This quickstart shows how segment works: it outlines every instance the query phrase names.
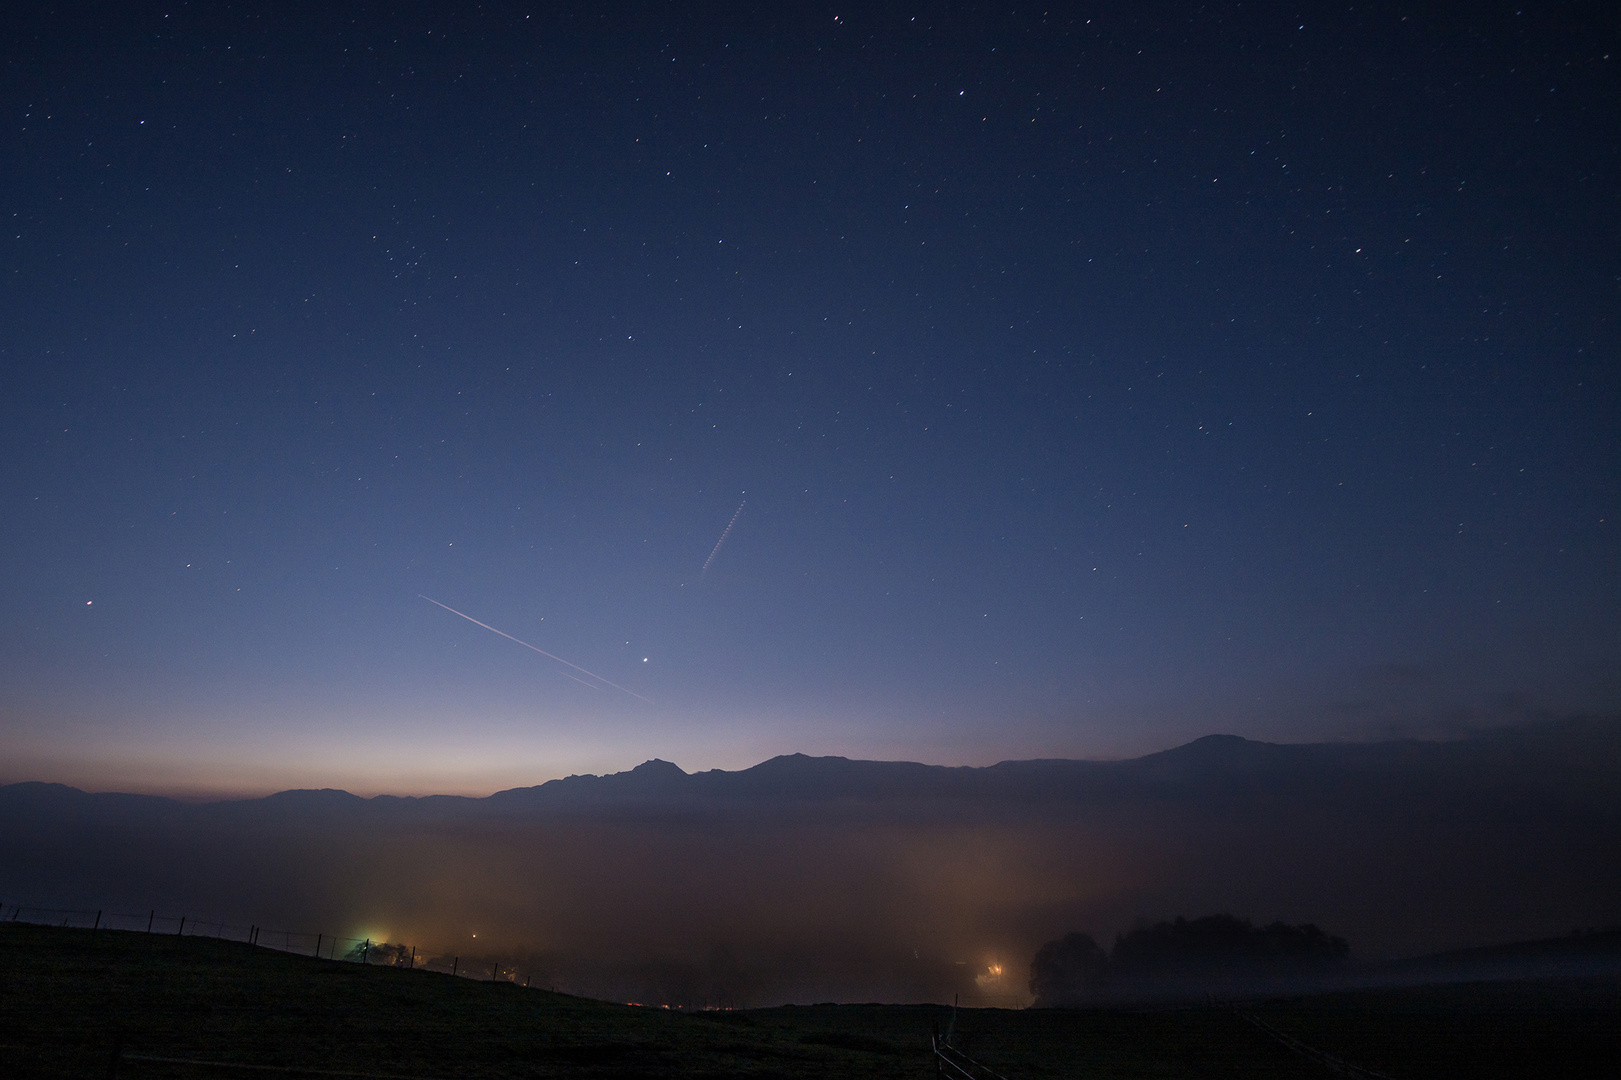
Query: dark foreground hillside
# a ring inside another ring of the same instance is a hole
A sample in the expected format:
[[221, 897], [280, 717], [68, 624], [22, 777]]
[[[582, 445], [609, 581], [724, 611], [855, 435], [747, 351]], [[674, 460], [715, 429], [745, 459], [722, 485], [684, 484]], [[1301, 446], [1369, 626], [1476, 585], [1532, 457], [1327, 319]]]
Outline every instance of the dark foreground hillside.
[[[933, 1077], [930, 1031], [952, 1024], [951, 1010], [935, 1006], [803, 1006], [738, 1012], [688, 1013], [604, 1003], [501, 983], [312, 959], [206, 939], [40, 927], [0, 923], [0, 1075], [7, 1077], [105, 1077], [118, 1056], [117, 1076], [126, 1079], [338, 1075], [411, 1077]], [[1610, 1076], [1621, 1051], [1621, 982], [1610, 980], [1497, 983], [1333, 994], [1247, 1006], [1243, 1013], [1348, 1061], [1394, 1076]], [[1290, 1050], [1238, 1011], [1207, 1007], [1177, 1010], [963, 1010], [955, 1019], [956, 1044], [1006, 1077], [1200, 1077], [1307, 1078], [1333, 1075], [1322, 1065]]]

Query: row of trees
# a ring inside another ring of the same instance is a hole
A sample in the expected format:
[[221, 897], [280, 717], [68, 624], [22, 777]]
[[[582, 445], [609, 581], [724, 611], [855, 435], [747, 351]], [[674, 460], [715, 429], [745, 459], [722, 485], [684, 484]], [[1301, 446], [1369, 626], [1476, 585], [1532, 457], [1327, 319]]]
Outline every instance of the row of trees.
[[1043, 945], [1032, 961], [1029, 985], [1037, 1006], [1080, 1005], [1113, 998], [1221, 990], [1234, 991], [1283, 982], [1322, 978], [1344, 964], [1350, 952], [1344, 938], [1329, 935], [1313, 924], [1290, 925], [1279, 922], [1260, 927], [1226, 913], [1190, 920], [1182, 918], [1139, 928], [1118, 936], [1109, 954], [1090, 935], [1077, 932]]

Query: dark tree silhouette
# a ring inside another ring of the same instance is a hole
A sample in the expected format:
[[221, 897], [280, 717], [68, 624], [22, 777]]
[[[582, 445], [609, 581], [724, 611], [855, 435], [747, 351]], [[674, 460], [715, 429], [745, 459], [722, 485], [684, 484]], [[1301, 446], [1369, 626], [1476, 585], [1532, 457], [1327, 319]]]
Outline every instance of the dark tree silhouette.
[[1113, 966], [1121, 973], [1223, 969], [1305, 968], [1329, 966], [1346, 960], [1349, 947], [1343, 938], [1330, 936], [1311, 923], [1293, 926], [1279, 922], [1260, 928], [1226, 913], [1190, 920], [1182, 918], [1136, 929], [1117, 937], [1112, 956]]
[[1035, 1006], [1046, 1007], [1080, 1004], [1096, 996], [1108, 974], [1109, 958], [1091, 936], [1076, 932], [1042, 946], [1031, 962], [1029, 989], [1035, 997]]
[[1190, 920], [1183, 918], [1142, 927], [1117, 936], [1111, 958], [1089, 935], [1077, 932], [1044, 944], [1032, 960], [1029, 986], [1038, 1007], [1067, 1006], [1098, 1003], [1102, 1001], [1184, 997], [1213, 991], [1230, 992], [1294, 985], [1316, 985], [1334, 977], [1333, 970], [1349, 958], [1345, 939], [1330, 935], [1311, 923], [1293, 926], [1279, 922], [1260, 928], [1231, 915], [1221, 914]]

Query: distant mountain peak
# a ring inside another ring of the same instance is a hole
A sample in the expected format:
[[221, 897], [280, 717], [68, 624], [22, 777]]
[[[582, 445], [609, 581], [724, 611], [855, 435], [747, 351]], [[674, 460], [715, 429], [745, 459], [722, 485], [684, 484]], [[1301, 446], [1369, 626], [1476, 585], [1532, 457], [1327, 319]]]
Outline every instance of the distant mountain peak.
[[266, 796], [260, 801], [267, 803], [298, 803], [324, 805], [339, 803], [345, 804], [364, 802], [362, 798], [345, 790], [332, 788], [318, 789], [289, 789]]
[[675, 764], [658, 758], [654, 758], [646, 761], [630, 770], [630, 774], [645, 779], [657, 777], [687, 777], [687, 773]]
[[1181, 751], [1186, 752], [1196, 752], [1229, 751], [1247, 747], [1268, 745], [1262, 742], [1231, 734], [1217, 733], [1201, 737], [1167, 752]]
[[1220, 763], [1241, 760], [1274, 745], [1230, 734], [1212, 734], [1166, 750], [1135, 759], [1141, 763], [1176, 762]]

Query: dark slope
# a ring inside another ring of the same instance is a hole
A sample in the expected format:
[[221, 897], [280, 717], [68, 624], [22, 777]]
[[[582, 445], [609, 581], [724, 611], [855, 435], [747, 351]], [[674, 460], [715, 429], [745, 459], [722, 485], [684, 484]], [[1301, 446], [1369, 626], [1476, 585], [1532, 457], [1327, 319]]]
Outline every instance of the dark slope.
[[[1072, 1075], [1098, 1079], [1154, 1076], [1310, 1080], [1331, 1075], [1323, 1066], [1279, 1044], [1245, 1016], [1336, 1057], [1397, 1077], [1464, 1076], [1484, 1080], [1547, 1076], [1585, 1080], [1613, 1076], [1621, 1039], [1614, 1017], [1621, 1002], [1621, 982], [1612, 977], [1339, 992], [1250, 1003], [1240, 1013], [1221, 1005], [1172, 1009], [984, 1010], [922, 1005], [855, 1005], [702, 1012], [630, 1007], [490, 982], [297, 957], [206, 939], [0, 924], [1, 1075], [18, 1079], [107, 1076], [116, 1053], [121, 1077], [276, 1075], [275, 1069], [423, 1077], [772, 1077], [928, 1078], [937, 1075], [928, 1048], [933, 1031], [951, 1029], [957, 1044], [1005, 1077]], [[162, 1064], [151, 1056], [226, 1063], [232, 1067]]]

